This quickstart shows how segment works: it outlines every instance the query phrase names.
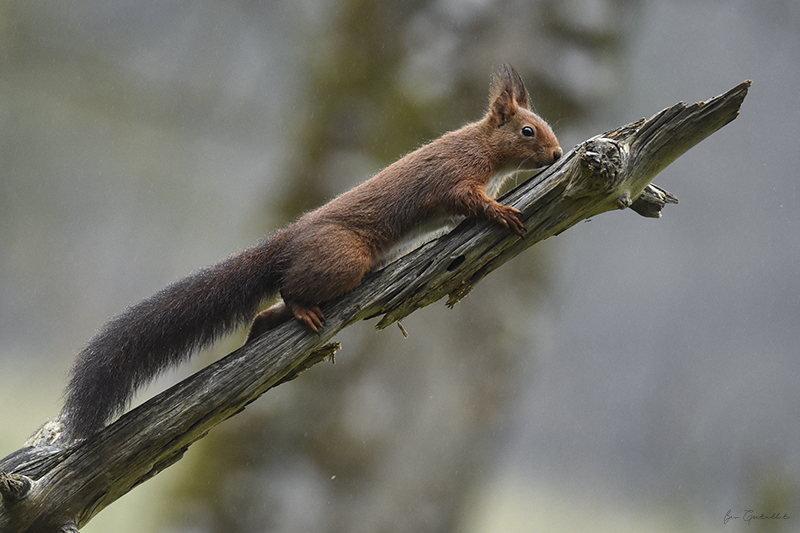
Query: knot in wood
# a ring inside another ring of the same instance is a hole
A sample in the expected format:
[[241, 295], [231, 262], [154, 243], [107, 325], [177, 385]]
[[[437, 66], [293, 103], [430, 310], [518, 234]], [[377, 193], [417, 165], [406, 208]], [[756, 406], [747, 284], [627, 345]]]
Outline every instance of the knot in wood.
[[576, 169], [571, 178], [566, 193], [567, 197], [579, 198], [608, 195], [617, 189], [623, 179], [622, 171], [627, 160], [627, 153], [623, 145], [612, 139], [602, 136], [588, 140], [577, 148]]
[[0, 496], [4, 502], [10, 504], [15, 503], [23, 499], [33, 486], [32, 480], [26, 476], [14, 474], [8, 474], [4, 472], [0, 472]]
[[600, 137], [586, 142], [580, 149], [579, 159], [583, 177], [590, 181], [590, 188], [613, 190], [618, 184], [618, 177], [623, 161], [623, 153], [618, 143], [611, 139]]

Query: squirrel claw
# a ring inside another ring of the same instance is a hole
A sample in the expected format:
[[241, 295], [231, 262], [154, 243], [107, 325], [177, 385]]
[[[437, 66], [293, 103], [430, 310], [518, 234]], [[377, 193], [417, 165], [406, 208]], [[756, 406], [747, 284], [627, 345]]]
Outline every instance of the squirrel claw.
[[292, 311], [295, 317], [300, 321], [305, 324], [316, 333], [319, 333], [319, 328], [323, 326], [325, 321], [323, 313], [318, 306], [304, 307], [294, 305], [292, 307]]
[[526, 230], [524, 226], [518, 216], [521, 212], [517, 209], [509, 206], [509, 212], [504, 213], [505, 216], [502, 220], [503, 224], [509, 229], [518, 235], [523, 236]]
[[510, 229], [515, 233], [520, 236], [524, 235], [526, 231], [524, 225], [521, 221], [517, 215], [520, 214], [520, 211], [515, 209], [516, 213], [508, 218], [512, 222], [509, 226], [509, 230]]

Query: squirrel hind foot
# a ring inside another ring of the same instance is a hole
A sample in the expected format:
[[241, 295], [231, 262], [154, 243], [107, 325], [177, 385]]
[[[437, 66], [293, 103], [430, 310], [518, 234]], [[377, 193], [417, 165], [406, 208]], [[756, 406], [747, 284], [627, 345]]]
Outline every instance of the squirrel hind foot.
[[294, 317], [305, 324], [316, 333], [319, 333], [319, 328], [323, 326], [325, 321], [323, 313], [318, 306], [308, 306], [308, 307], [298, 304], [291, 304], [291, 310]]
[[254, 319], [247, 337], [245, 344], [252, 342], [256, 338], [273, 329], [293, 318], [297, 318], [301, 322], [317, 333], [324, 324], [325, 319], [323, 314], [318, 306], [310, 306], [308, 307], [297, 304], [293, 304], [289, 307], [282, 299], [268, 308], [260, 312]]

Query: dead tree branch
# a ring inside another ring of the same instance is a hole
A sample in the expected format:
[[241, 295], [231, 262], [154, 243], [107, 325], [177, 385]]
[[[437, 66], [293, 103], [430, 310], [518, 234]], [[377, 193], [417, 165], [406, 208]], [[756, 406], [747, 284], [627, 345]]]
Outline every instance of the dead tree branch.
[[446, 296], [449, 307], [459, 301], [485, 276], [533, 244], [565, 230], [580, 221], [610, 210], [630, 208], [643, 216], [658, 217], [665, 204], [678, 202], [674, 196], [650, 183], [659, 172], [694, 145], [736, 118], [751, 82], [744, 82], [721, 96], [689, 106], [680, 103], [651, 117], [602, 134], [579, 144], [554, 165], [507, 194], [501, 201], [519, 208], [527, 231], [523, 239], [494, 224], [468, 218], [457, 229], [368, 276], [357, 289], [323, 307], [327, 322], [318, 336], [292, 321], [232, 353], [128, 413], [91, 438], [66, 447], [59, 444], [59, 421], [49, 422], [26, 446], [0, 461], [0, 532], [42, 532], [75, 531], [110, 503], [180, 459], [187, 448], [216, 425], [235, 414], [272, 387], [296, 377], [303, 370], [324, 359], [332, 358], [339, 344], [328, 344], [335, 334], [356, 321], [383, 315], [376, 326], [381, 329]]

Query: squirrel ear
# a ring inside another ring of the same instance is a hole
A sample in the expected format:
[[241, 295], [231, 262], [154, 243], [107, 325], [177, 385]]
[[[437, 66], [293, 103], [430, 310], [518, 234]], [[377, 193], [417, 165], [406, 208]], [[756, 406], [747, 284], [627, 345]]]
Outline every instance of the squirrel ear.
[[510, 116], [514, 114], [519, 106], [529, 109], [529, 95], [520, 76], [510, 65], [505, 64], [494, 74], [490, 88], [490, 114], [494, 123], [498, 127], [502, 127], [507, 121]]

